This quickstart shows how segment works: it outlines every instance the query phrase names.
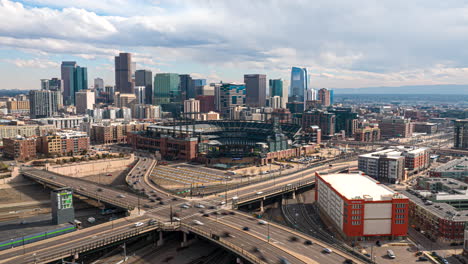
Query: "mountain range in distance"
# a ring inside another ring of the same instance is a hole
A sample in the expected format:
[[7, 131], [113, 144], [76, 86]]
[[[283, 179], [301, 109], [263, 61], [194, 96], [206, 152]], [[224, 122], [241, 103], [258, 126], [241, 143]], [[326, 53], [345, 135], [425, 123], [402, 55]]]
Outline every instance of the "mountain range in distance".
[[351, 88], [333, 88], [335, 94], [464, 94], [464, 95], [468, 94], [468, 85], [454, 85], [448, 84], [446, 85], [424, 85], [410, 86], [388, 87], [383, 86], [379, 87]]

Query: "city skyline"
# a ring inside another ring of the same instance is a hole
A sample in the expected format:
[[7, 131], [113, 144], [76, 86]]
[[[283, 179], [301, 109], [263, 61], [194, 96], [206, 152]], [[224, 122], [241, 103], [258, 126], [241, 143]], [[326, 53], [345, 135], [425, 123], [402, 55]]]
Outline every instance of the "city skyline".
[[[363, 1], [363, 5], [347, 3], [330, 3], [322, 4], [294, 1], [290, 3], [283, 2], [255, 3], [253, 8], [232, 2], [189, 1], [185, 2], [159, 1], [157, 5], [144, 1], [120, 2], [116, 4], [106, 2], [30, 0], [20, 1], [2, 0], [0, 4], [1, 25], [0, 36], [0, 69], [3, 74], [3, 89], [36, 89], [40, 79], [60, 76], [60, 61], [71, 61], [88, 68], [89, 81], [101, 76], [107, 84], [115, 84], [113, 64], [113, 58], [120, 52], [132, 53], [138, 69], [152, 70], [153, 74], [175, 72], [182, 74], [189, 74], [194, 78], [205, 78], [209, 81], [241, 82], [245, 73], [265, 74], [270, 78], [282, 78], [288, 81], [291, 66], [306, 67], [310, 75], [312, 88], [351, 88], [375, 86], [426, 85], [439, 84], [468, 84], [467, 70], [467, 59], [463, 48], [466, 36], [463, 26], [464, 7], [453, 2], [446, 3], [442, 6], [426, 1], [424, 6], [410, 3], [410, 7], [396, 3], [377, 5]], [[254, 10], [263, 10], [260, 15]]]

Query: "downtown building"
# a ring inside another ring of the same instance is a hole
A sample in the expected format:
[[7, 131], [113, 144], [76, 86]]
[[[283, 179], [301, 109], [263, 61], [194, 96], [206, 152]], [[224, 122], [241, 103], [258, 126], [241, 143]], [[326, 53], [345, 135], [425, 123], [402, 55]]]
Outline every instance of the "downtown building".
[[246, 106], [255, 107], [262, 107], [266, 106], [266, 74], [244, 74], [244, 80], [246, 92]]
[[32, 90], [29, 92], [30, 104], [30, 118], [44, 118], [56, 116], [58, 115], [59, 109], [63, 108], [62, 102], [61, 91], [43, 90]]
[[152, 104], [153, 102], [153, 81], [152, 72], [148, 70], [137, 70], [135, 73], [135, 86], [141, 86], [145, 87], [145, 100], [144, 104]]
[[75, 105], [75, 93], [81, 90], [88, 89], [88, 85], [87, 68], [78, 66], [75, 61], [63, 61], [61, 65], [61, 79], [63, 82], [63, 97], [63, 105]]
[[413, 130], [413, 125], [410, 120], [399, 116], [394, 117], [383, 118], [379, 124], [381, 132], [381, 137], [385, 139], [392, 138], [407, 138], [412, 136]]
[[246, 102], [246, 88], [244, 84], [228, 83], [223, 83], [219, 88], [219, 110], [223, 117], [229, 117], [234, 109], [239, 106], [245, 106]]
[[454, 121], [454, 148], [468, 150], [468, 119], [460, 119]]
[[132, 78], [132, 59], [130, 53], [121, 53], [117, 56], [115, 56], [115, 74], [116, 92], [119, 92], [123, 94], [134, 94], [134, 82]]
[[14, 136], [16, 137], [7, 138], [3, 138], [3, 156], [8, 159], [12, 159], [22, 161], [27, 161], [36, 158], [36, 138], [34, 137], [29, 138], [23, 137], [19, 135]]
[[364, 240], [378, 238], [398, 239], [406, 237], [408, 228], [409, 201], [407, 197], [401, 194], [396, 192], [368, 176], [357, 174], [335, 174], [321, 175], [316, 172], [316, 187], [315, 198], [321, 217], [328, 223], [332, 223], [344, 238], [350, 240]]
[[291, 78], [289, 96], [289, 102], [304, 102], [305, 98], [306, 92], [309, 88], [309, 76], [306, 68], [292, 67], [291, 72]]
[[[275, 107], [277, 108], [281, 108], [285, 109], [288, 101], [288, 94], [287, 90], [284, 86], [284, 82], [283, 79], [270, 79], [269, 82], [269, 94], [270, 98], [277, 96], [279, 97], [280, 101], [279, 103], [280, 107]], [[274, 108], [272, 104], [270, 99], [270, 106]]]
[[368, 126], [361, 128], [359, 128], [355, 130], [354, 139], [355, 141], [364, 142], [373, 142], [380, 141], [381, 137], [380, 133], [380, 129], [378, 126], [374, 125], [375, 126]]
[[317, 109], [315, 109], [303, 113], [302, 118], [302, 126], [304, 129], [313, 125], [318, 126], [321, 130], [322, 139], [331, 138], [335, 133], [335, 126], [336, 118], [334, 114], [329, 112]]
[[93, 91], [86, 89], [87, 90], [82, 90], [78, 92], [75, 94], [75, 98], [76, 104], [75, 103], [76, 109], [76, 113], [79, 114], [86, 114], [88, 110], [92, 110], [94, 106], [95, 102], [95, 94]]

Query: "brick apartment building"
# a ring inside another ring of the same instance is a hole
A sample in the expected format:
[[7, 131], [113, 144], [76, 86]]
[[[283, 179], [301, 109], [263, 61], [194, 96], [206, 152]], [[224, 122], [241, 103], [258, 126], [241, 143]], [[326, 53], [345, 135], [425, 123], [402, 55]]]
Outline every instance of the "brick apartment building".
[[3, 156], [6, 158], [22, 161], [25, 161], [36, 158], [36, 138], [25, 138], [19, 136], [15, 138], [3, 138]]

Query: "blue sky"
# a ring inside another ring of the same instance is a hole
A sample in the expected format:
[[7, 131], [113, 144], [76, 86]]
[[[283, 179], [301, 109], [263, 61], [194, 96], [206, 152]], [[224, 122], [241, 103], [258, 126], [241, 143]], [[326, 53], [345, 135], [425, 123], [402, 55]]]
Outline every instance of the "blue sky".
[[59, 77], [61, 60], [76, 60], [79, 65], [88, 67], [89, 80], [100, 77], [108, 84], [113, 84], [113, 57], [120, 52], [133, 52], [138, 69], [150, 69], [154, 72], [190, 73], [197, 78], [206, 78], [210, 81], [243, 81], [243, 73], [265, 73], [270, 78], [283, 78], [288, 81], [291, 66], [307, 67], [311, 75], [311, 86], [316, 87], [341, 88], [436, 84], [468, 84], [468, 5], [463, 1], [453, 0], [441, 1], [429, 0], [395, 1], [295, 0], [236, 0], [139, 0], [135, 1], [115, 0], [26, 0], [22, 1], [0, 0], [0, 63], [1, 89], [37, 89], [41, 78]]

